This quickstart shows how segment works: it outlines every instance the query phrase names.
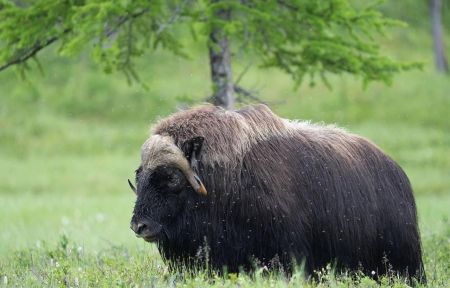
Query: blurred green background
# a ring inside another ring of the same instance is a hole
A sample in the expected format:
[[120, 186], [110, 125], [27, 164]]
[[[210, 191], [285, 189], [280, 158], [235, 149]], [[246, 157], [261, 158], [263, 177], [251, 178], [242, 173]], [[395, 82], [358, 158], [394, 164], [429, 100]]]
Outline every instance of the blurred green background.
[[[75, 59], [56, 58], [51, 48], [40, 56], [45, 69], [44, 74], [37, 70], [32, 71], [24, 81], [11, 69], [0, 74], [0, 258], [6, 257], [14, 251], [56, 242], [63, 234], [91, 253], [115, 245], [147, 250], [158, 258], [155, 247], [135, 238], [128, 226], [135, 198], [127, 184], [127, 178], [134, 179], [134, 170], [139, 164], [140, 146], [148, 136], [149, 129], [154, 120], [176, 111], [177, 107], [193, 102], [203, 102], [211, 92], [207, 53], [201, 42], [187, 42], [191, 59], [181, 59], [163, 51], [146, 54], [138, 64], [141, 80], [148, 85], [147, 91], [138, 84], [129, 86], [123, 74], [105, 75], [90, 61], [86, 52]], [[382, 6], [383, 12], [390, 16], [408, 21], [411, 27], [394, 29], [378, 39], [383, 52], [399, 60], [422, 61], [425, 69], [398, 74], [392, 86], [374, 83], [364, 89], [358, 79], [346, 76], [331, 76], [332, 91], [318, 83], [314, 88], [304, 84], [296, 91], [289, 77], [275, 70], [260, 70], [253, 66], [243, 79], [243, 86], [258, 90], [261, 97], [282, 117], [333, 123], [371, 139], [404, 168], [412, 183], [418, 203], [421, 230], [427, 257], [431, 259], [434, 252], [430, 240], [437, 235], [450, 241], [449, 216], [450, 212], [450, 76], [436, 73], [434, 68], [432, 44], [426, 1], [390, 1]], [[251, 59], [240, 59], [233, 64], [236, 76], [244, 69]], [[445, 35], [447, 51], [450, 54], [450, 28]], [[444, 19], [444, 26], [450, 27], [448, 14]]]

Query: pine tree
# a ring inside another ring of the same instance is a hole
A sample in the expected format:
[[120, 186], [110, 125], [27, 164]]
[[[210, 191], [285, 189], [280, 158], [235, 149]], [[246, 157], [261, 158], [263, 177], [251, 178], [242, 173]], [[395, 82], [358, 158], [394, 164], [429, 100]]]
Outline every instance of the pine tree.
[[327, 85], [326, 73], [347, 73], [359, 76], [365, 82], [376, 80], [390, 82], [396, 72], [411, 68], [411, 64], [397, 63], [380, 54], [373, 35], [398, 22], [385, 18], [374, 6], [354, 7], [350, 0], [165, 0], [146, 1], [142, 0], [75, 0], [67, 1], [57, 0], [11, 1], [0, 0], [0, 71], [15, 65], [23, 75], [30, 66], [30, 60], [34, 60], [40, 68], [38, 52], [53, 44], [58, 44], [57, 52], [61, 55], [74, 55], [90, 48], [93, 60], [107, 73], [122, 71], [129, 80], [139, 80], [134, 63], [143, 53], [160, 47], [180, 56], [186, 55], [182, 37], [178, 37], [180, 30], [191, 31], [193, 36], [205, 40], [209, 53], [213, 94], [210, 102], [228, 108], [233, 107], [235, 93], [251, 96], [249, 92], [235, 83], [232, 71], [233, 49], [243, 49], [254, 56], [261, 67], [276, 67], [290, 75], [298, 86], [306, 76], [312, 79], [319, 77]]

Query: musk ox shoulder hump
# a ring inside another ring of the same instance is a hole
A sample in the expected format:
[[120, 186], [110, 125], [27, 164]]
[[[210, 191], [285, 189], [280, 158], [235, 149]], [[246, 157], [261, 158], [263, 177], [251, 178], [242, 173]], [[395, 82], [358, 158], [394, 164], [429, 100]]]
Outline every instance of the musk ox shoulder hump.
[[209, 162], [228, 162], [233, 163], [247, 153], [253, 145], [273, 137], [293, 137], [300, 136], [308, 141], [331, 142], [346, 138], [352, 138], [352, 134], [347, 133], [343, 130], [331, 125], [313, 124], [308, 121], [289, 120], [278, 117], [265, 104], [247, 106], [239, 110], [233, 111], [210, 105], [205, 105], [177, 112], [166, 118], [160, 120], [152, 129], [152, 134], [172, 137], [176, 145], [181, 147], [184, 142], [194, 137], [201, 136], [205, 138], [203, 146], [202, 161]]

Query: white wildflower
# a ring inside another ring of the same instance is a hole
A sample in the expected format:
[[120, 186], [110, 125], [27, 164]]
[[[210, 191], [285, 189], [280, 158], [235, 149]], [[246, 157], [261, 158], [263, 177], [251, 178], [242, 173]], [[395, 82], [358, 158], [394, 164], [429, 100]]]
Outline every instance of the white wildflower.
[[61, 218], [62, 225], [63, 224], [65, 226], [69, 225], [70, 223], [70, 221], [68, 217], [64, 216]]
[[101, 213], [97, 213], [95, 216], [97, 222], [101, 222], [100, 223], [105, 221], [106, 217], [105, 214]]

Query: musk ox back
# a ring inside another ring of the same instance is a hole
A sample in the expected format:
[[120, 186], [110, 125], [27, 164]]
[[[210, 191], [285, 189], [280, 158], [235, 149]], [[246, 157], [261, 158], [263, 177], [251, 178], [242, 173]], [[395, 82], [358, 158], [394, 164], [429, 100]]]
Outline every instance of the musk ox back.
[[234, 112], [212, 106], [204, 106], [176, 113], [156, 124], [150, 137], [142, 147], [142, 162], [136, 173], [136, 188], [130, 183], [137, 196], [131, 226], [137, 236], [156, 243], [163, 258], [172, 266], [192, 267], [196, 265], [204, 265], [220, 271], [225, 267], [229, 271], [250, 270], [256, 264], [282, 268], [289, 272], [294, 263], [304, 263], [308, 275], [332, 262], [338, 270], [360, 270], [368, 274], [383, 275], [390, 269], [404, 276], [425, 280], [421, 256], [421, 247], [414, 198], [408, 178], [396, 163], [368, 140], [334, 127], [286, 120], [278, 117], [265, 105], [254, 105]]

